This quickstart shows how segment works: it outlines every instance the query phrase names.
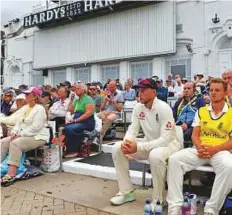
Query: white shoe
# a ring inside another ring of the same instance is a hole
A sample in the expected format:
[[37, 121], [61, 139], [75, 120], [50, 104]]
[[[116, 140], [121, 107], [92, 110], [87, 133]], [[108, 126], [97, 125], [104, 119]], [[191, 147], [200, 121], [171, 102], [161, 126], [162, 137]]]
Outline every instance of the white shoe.
[[135, 201], [135, 198], [134, 191], [129, 192], [131, 193], [121, 195], [117, 195], [114, 197], [110, 199], [111, 204], [114, 205], [121, 205], [125, 203]]

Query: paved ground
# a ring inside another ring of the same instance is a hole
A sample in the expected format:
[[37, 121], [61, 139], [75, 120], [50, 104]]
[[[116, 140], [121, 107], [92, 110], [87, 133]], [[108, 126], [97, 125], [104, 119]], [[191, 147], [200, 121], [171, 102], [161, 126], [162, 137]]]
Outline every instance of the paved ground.
[[[136, 201], [132, 203], [126, 204], [118, 207], [110, 206], [109, 199], [118, 192], [117, 183], [116, 181], [100, 179], [81, 175], [66, 173], [57, 173], [55, 174], [47, 174], [30, 180], [20, 181], [9, 187], [1, 188], [2, 204], [1, 211], [3, 215], [11, 214], [18, 215], [82, 215], [129, 215], [129, 214], [138, 215], [142, 214], [145, 199], [151, 198], [151, 188], [147, 189], [143, 189], [139, 187], [136, 187]], [[202, 208], [199, 208], [198, 215], [202, 215]], [[165, 210], [164, 215], [167, 214]]]
[[61, 199], [44, 196], [30, 191], [27, 191], [13, 187], [2, 188], [1, 201], [2, 202], [1, 209], [1, 215], [8, 215], [12, 214], [17, 215], [56, 215], [114, 215], [111, 213], [103, 212], [92, 208], [86, 207], [68, 202]]
[[[85, 214], [92, 215], [118, 214], [125, 215], [132, 214], [137, 215], [142, 214], [144, 199], [151, 197], [151, 190], [140, 190], [136, 191], [138, 201], [118, 207], [110, 206], [109, 199], [118, 192], [116, 181], [106, 180], [80, 175], [65, 173], [57, 173], [55, 174], [48, 174], [29, 180], [16, 182], [12, 187], [2, 188], [2, 210], [3, 214], [11, 214], [18, 215], [18, 213], [22, 215], [32, 214], [37, 215], [55, 214], [70, 215], [78, 214], [79, 215]], [[31, 211], [29, 214], [25, 212]], [[33, 206], [38, 207], [33, 209]]]

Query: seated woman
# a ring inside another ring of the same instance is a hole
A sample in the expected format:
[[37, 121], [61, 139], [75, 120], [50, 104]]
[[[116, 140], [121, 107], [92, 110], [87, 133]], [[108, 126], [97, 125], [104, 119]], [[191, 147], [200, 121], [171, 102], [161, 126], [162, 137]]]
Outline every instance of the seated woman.
[[70, 92], [68, 88], [64, 87], [60, 87], [58, 92], [59, 100], [54, 103], [49, 110], [49, 117], [51, 120], [56, 122], [56, 132], [58, 132], [58, 129], [59, 127], [64, 125], [65, 123], [65, 118], [67, 111], [70, 100], [69, 101], [69, 96]]
[[68, 111], [74, 113], [74, 118], [68, 122], [65, 126], [66, 144], [66, 150], [67, 154], [64, 158], [69, 158], [78, 156], [80, 155], [81, 147], [82, 144], [84, 139], [84, 135], [83, 131], [86, 130], [90, 131], [94, 130], [95, 126], [94, 112], [95, 108], [94, 102], [92, 98], [87, 95], [86, 94], [87, 90], [87, 86], [83, 83], [79, 83], [77, 84], [76, 85], [76, 94], [79, 98], [75, 101], [73, 106], [73, 102], [74, 96], [72, 96], [71, 101], [70, 100]]
[[44, 145], [49, 139], [49, 131], [46, 127], [47, 123], [47, 117], [46, 112], [43, 106], [37, 103], [38, 97], [41, 93], [40, 89], [33, 87], [26, 91], [25, 92], [27, 105], [23, 106], [22, 109], [24, 114], [20, 120], [16, 124], [12, 131], [11, 136], [5, 138], [1, 140], [0, 145], [1, 143], [1, 160], [2, 162], [9, 151], [9, 158], [8, 163], [9, 167], [8, 169], [8, 173], [2, 178], [1, 183], [4, 186], [8, 186], [14, 183], [16, 173], [20, 163], [22, 152], [26, 152], [36, 148]]

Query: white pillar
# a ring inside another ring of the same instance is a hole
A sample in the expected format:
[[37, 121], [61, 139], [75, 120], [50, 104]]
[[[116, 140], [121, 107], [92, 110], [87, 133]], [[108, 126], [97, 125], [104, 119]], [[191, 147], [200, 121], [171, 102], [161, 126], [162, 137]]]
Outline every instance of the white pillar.
[[129, 77], [130, 77], [129, 70], [129, 62], [127, 61], [121, 61], [119, 65], [119, 76], [120, 82], [124, 87], [124, 84]]
[[153, 75], [155, 75], [162, 79], [165, 79], [166, 78], [165, 63], [165, 57], [156, 57], [158, 58], [154, 58], [153, 61]]
[[75, 80], [74, 79], [74, 72], [72, 68], [71, 67], [67, 67], [66, 70], [66, 80], [70, 82], [72, 83], [70, 84], [73, 84]]
[[32, 85], [32, 69], [31, 62], [26, 62], [28, 63], [23, 63], [22, 74], [23, 72], [23, 83], [27, 85]]
[[94, 64], [92, 65], [91, 66], [91, 82], [96, 81], [100, 81], [100, 66], [98, 64]]
[[47, 85], [52, 85], [53, 86], [52, 74], [52, 70], [48, 70], [48, 76], [46, 77], [45, 75], [44, 80], [44, 84]]

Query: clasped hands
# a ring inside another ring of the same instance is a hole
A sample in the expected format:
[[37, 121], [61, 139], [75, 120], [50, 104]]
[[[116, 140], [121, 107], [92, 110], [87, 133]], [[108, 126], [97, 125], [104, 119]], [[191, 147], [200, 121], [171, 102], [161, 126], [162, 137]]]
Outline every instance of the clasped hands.
[[15, 140], [17, 138], [21, 136], [19, 135], [14, 133], [12, 134], [11, 135], [11, 141]]
[[201, 146], [197, 148], [198, 154], [199, 157], [202, 158], [206, 158], [204, 159], [210, 158], [219, 151], [218, 150], [216, 147], [215, 147], [203, 145], [201, 145]]
[[121, 149], [124, 154], [132, 154], [137, 152], [137, 143], [134, 141], [126, 139], [121, 145]]

